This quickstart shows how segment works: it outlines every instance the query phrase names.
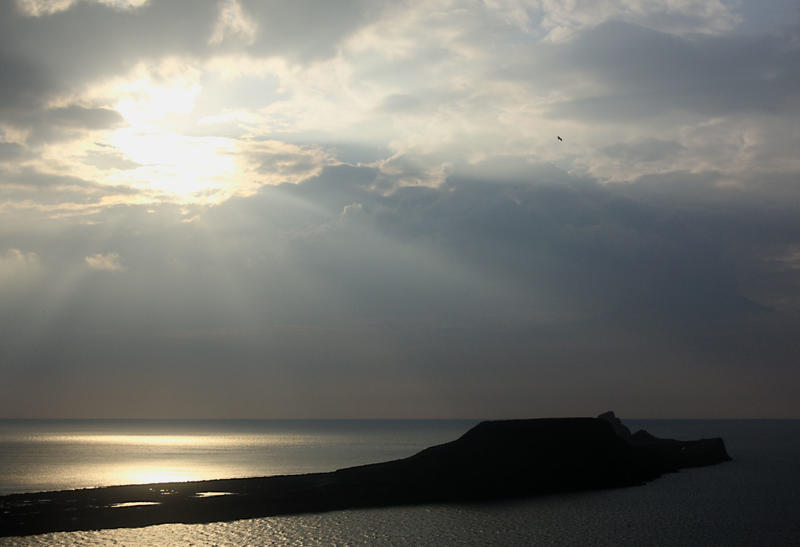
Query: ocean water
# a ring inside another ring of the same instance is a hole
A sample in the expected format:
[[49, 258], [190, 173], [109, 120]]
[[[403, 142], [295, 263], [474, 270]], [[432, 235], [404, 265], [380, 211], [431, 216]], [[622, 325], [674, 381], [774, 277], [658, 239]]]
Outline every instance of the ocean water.
[[0, 494], [69, 489], [113, 485], [291, 474], [334, 470], [339, 468], [406, 457], [428, 446], [453, 440], [478, 421], [443, 420], [103, 420], [0, 420]]
[[[541, 497], [497, 503], [428, 505], [382, 509], [354, 510], [196, 525], [169, 524], [142, 528], [47, 534], [23, 538], [0, 538], [1, 545], [592, 545], [800, 545], [800, 421], [744, 420], [695, 421], [689, 420], [643, 421], [623, 420], [632, 429], [643, 428], [658, 436], [686, 439], [722, 436], [734, 461], [710, 467], [683, 470], [638, 487]], [[106, 422], [0, 422], [0, 488], [2, 493], [120, 483], [120, 477], [127, 482], [150, 482], [150, 478], [193, 479], [319, 471], [407, 456], [422, 448], [456, 438], [476, 422], [467, 421]]]

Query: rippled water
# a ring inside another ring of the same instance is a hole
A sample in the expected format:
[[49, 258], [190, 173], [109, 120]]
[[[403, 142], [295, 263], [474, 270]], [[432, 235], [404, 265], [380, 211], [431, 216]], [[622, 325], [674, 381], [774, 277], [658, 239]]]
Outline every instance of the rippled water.
[[[686, 439], [722, 435], [734, 460], [721, 465], [688, 470], [666, 476], [641, 487], [552, 496], [494, 504], [456, 504], [368, 510], [355, 510], [285, 517], [275, 517], [199, 525], [165, 525], [134, 529], [49, 534], [25, 538], [0, 538], [0, 545], [24, 544], [43, 545], [104, 545], [114, 543], [125, 545], [249, 544], [306, 545], [357, 544], [372, 545], [701, 545], [798, 545], [800, 536], [800, 421], [675, 421], [639, 422], [625, 421], [630, 427], [644, 427], [656, 435]], [[400, 442], [411, 446], [414, 435], [394, 432], [390, 423], [386, 438], [405, 438]]]

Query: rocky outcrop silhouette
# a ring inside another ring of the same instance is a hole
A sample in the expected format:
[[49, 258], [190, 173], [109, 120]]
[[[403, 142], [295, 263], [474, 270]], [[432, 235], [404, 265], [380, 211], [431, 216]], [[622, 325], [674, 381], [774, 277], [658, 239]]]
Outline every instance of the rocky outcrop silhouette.
[[[334, 472], [254, 478], [122, 486], [77, 490], [0, 496], [0, 536], [12, 536], [61, 531], [143, 526], [165, 523], [196, 523], [353, 508], [380, 507], [426, 503], [492, 500], [580, 490], [633, 486], [684, 467], [708, 465], [730, 460], [721, 438], [690, 441], [659, 439], [642, 430], [633, 434], [610, 412], [595, 418], [555, 418], [481, 422], [455, 441], [431, 447], [405, 459], [342, 469]], [[220, 493], [211, 497], [202, 493]]]

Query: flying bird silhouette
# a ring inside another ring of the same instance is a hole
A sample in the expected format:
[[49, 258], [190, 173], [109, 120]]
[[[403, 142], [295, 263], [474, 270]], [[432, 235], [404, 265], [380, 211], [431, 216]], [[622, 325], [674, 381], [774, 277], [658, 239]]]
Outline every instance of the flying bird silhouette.
[[563, 138], [559, 136], [557, 136], [557, 140], [563, 142]]

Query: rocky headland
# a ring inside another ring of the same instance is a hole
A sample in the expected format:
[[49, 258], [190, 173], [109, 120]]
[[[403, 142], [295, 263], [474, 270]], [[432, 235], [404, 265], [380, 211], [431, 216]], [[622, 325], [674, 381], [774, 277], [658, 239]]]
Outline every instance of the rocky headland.
[[722, 438], [683, 441], [657, 438], [642, 430], [632, 434], [610, 411], [595, 418], [558, 418], [490, 421], [480, 423], [456, 440], [426, 449], [408, 458], [322, 473], [251, 478], [120, 486], [64, 491], [0, 496], [0, 536], [19, 536], [50, 532], [145, 526], [166, 523], [199, 523], [322, 511], [429, 503], [482, 501], [580, 490], [634, 486], [686, 467], [710, 465], [730, 460]]

